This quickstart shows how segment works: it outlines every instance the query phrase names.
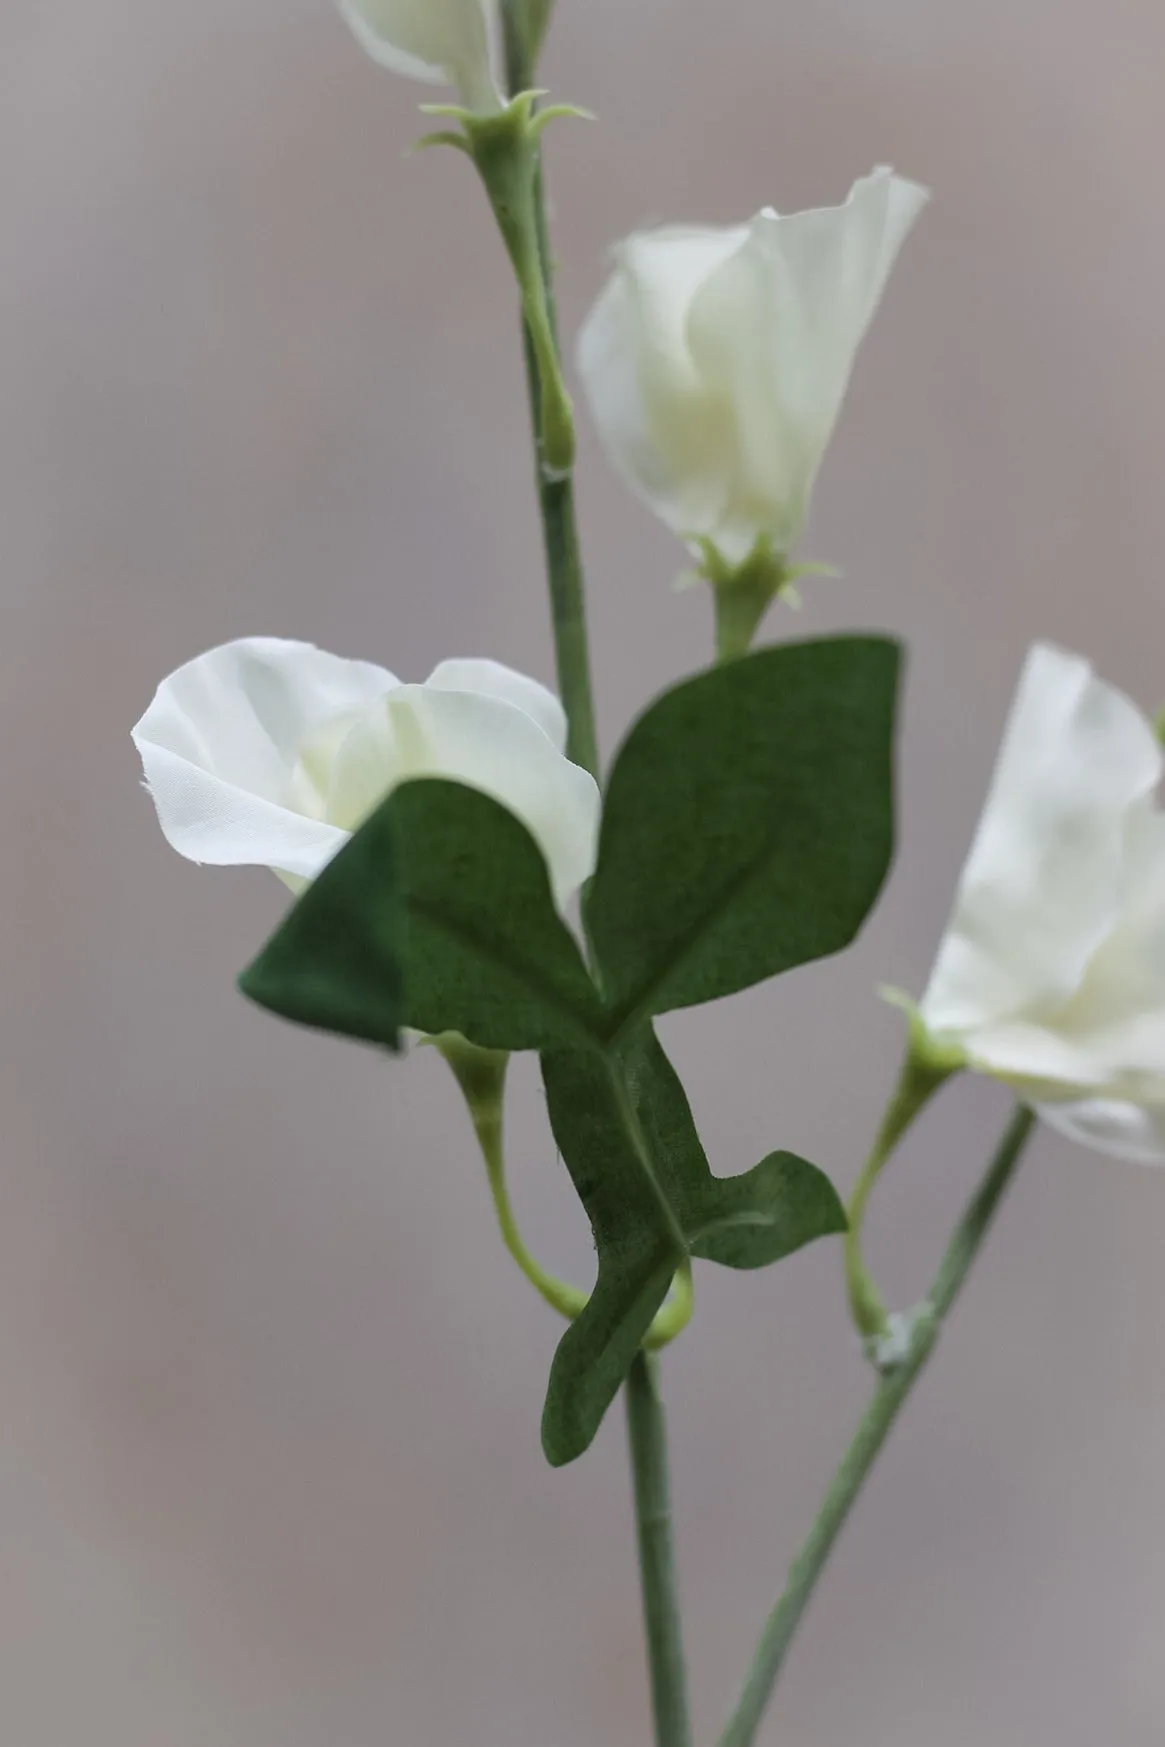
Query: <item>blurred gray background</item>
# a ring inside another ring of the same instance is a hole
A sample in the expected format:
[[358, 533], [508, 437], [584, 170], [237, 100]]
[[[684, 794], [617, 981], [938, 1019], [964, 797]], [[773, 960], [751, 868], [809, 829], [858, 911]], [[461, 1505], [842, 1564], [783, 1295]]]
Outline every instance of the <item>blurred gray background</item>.
[[[128, 732], [162, 674], [208, 645], [251, 631], [305, 637], [419, 678], [444, 654], [490, 654], [551, 678], [510, 283], [469, 167], [448, 153], [406, 158], [424, 95], [364, 61], [324, 0], [99, 0], [80, 8], [8, 0], [0, 17], [0, 459], [4, 1027], [0, 1193], [0, 1736], [16, 1747], [630, 1747], [649, 1738], [620, 1414], [579, 1466], [552, 1474], [537, 1447], [541, 1394], [558, 1327], [501, 1254], [466, 1123], [436, 1058], [398, 1064], [276, 1025], [237, 998], [231, 979], [281, 913], [282, 890], [262, 872], [198, 870], [170, 854], [140, 788]], [[862, 625], [904, 632], [913, 650], [903, 777], [904, 845], [891, 890], [853, 953], [666, 1029], [720, 1172], [790, 1145], [850, 1181], [897, 1065], [901, 1023], [872, 993], [881, 980], [921, 990], [1027, 641], [1044, 634], [1087, 652], [1148, 705], [1165, 697], [1160, 570], [1165, 541], [1165, 198], [1160, 185], [1165, 14], [1153, 0], [560, 0], [546, 79], [603, 119], [553, 130], [550, 153], [567, 332], [599, 287], [607, 245], [635, 224], [831, 202], [880, 160], [932, 184], [937, 198], [902, 257], [822, 478], [806, 555], [844, 567], [773, 633]], [[1165, 1739], [1165, 1269], [1165, 1179], [1046, 1139], [1035, 1147], [996, 1237], [818, 1595], [764, 1738], [777, 1747], [1148, 1747]], [[844, 1315], [836, 1250], [822, 1245], [760, 1279], [701, 1274], [697, 1323], [665, 1365], [699, 1734], [709, 1739], [868, 1387]], [[669, 591], [683, 554], [613, 479], [584, 430], [580, 479], [605, 746], [650, 692], [708, 658], [708, 601]], [[876, 1203], [870, 1241], [878, 1272], [899, 1304], [915, 1297], [1006, 1113], [1002, 1092], [969, 1083], [950, 1090], [918, 1129]], [[514, 1085], [514, 1189], [536, 1248], [582, 1281], [590, 1240], [550, 1146], [532, 1071]]]

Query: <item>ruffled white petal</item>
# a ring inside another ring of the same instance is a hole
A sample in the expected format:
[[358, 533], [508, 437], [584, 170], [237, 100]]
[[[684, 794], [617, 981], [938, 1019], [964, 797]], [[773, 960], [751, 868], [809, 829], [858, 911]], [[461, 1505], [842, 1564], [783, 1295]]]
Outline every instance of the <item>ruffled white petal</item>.
[[1112, 1099], [1096, 1099], [1074, 1103], [1047, 1103], [1036, 1106], [1040, 1118], [1059, 1132], [1078, 1143], [1129, 1161], [1152, 1164], [1165, 1164], [1165, 1105], [1143, 1106]]
[[615, 269], [584, 324], [577, 343], [577, 364], [597, 430], [612, 464], [661, 519], [679, 535], [701, 535], [713, 532], [725, 494], [732, 451], [732, 409], [701, 380], [688, 348], [687, 321], [691, 301], [706, 277], [747, 240], [747, 226], [725, 228], [669, 227], [629, 237], [617, 251]]
[[177, 851], [198, 862], [269, 865], [296, 888], [316, 875], [380, 801], [402, 782], [425, 775], [458, 780], [489, 794], [525, 822], [546, 857], [556, 901], [564, 906], [593, 869], [600, 803], [594, 779], [562, 755], [567, 726], [558, 701], [537, 682], [492, 661], [460, 660], [442, 663], [424, 685], [404, 686], [383, 668], [333, 657], [307, 644], [250, 638], [208, 652], [167, 679], [133, 732], [164, 834]]
[[443, 660], [433, 671], [425, 683], [427, 687], [441, 690], [460, 691], [497, 698], [518, 708], [540, 726], [560, 752], [565, 752], [568, 731], [565, 712], [557, 696], [536, 680], [493, 660], [473, 658]]
[[[1087, 661], [1047, 646], [1036, 646], [1026, 664], [987, 801], [921, 1010], [930, 1031], [964, 1038], [974, 1051], [978, 1034], [996, 1031], [1008, 1022], [1031, 1021], [1039, 1027], [1044, 1012], [1062, 1007], [1080, 987], [1089, 961], [1115, 925], [1125, 894], [1125, 814], [1153, 791], [1161, 775], [1161, 752], [1150, 725], [1125, 696], [1095, 677]], [[1022, 1070], [1022, 1048], [1011, 1067]]]
[[354, 828], [391, 787], [413, 778], [434, 776], [459, 781], [489, 795], [523, 821], [546, 857], [556, 901], [561, 909], [594, 868], [600, 804], [598, 787], [587, 773], [564, 758], [540, 725], [522, 710], [500, 698], [423, 686], [401, 686], [380, 708], [362, 714], [337, 751], [328, 798], [328, 816]]
[[484, 113], [500, 108], [500, 24], [497, 0], [338, 0], [340, 11], [366, 52], [379, 64], [404, 76], [426, 82], [456, 84], [468, 108]]
[[1165, 819], [1153, 800], [1147, 799], [1131, 806], [1124, 822], [1121, 902], [1115, 924], [1090, 960], [1079, 989], [1058, 1017], [1058, 1026], [1066, 1038], [1088, 1053], [1107, 1085], [1120, 1083], [1138, 1095], [1165, 1099]]
[[787, 553], [801, 536], [812, 485], [837, 419], [858, 348], [872, 320], [894, 260], [929, 196], [923, 188], [881, 169], [855, 183], [844, 205], [781, 217], [769, 208], [752, 220], [745, 242], [707, 278], [692, 300], [687, 325], [688, 348], [701, 378], [732, 404], [735, 453], [712, 538], [726, 557], [742, 560], [762, 532]]
[[295, 784], [299, 747], [328, 720], [365, 707], [398, 685], [392, 674], [370, 663], [340, 659], [308, 644], [253, 637], [215, 648], [166, 678], [133, 733], [164, 836], [181, 855], [204, 863], [265, 865], [301, 878], [313, 878], [347, 836], [322, 818], [306, 816]]
[[800, 536], [813, 480], [839, 411], [858, 346], [875, 311], [896, 255], [927, 198], [925, 189], [880, 169], [855, 184], [845, 205], [783, 217], [768, 209], [747, 225], [724, 229], [670, 228], [631, 237], [618, 251], [616, 269], [579, 334], [578, 364], [596, 424], [614, 465], [669, 526], [684, 536], [710, 539], [727, 561], [741, 562], [762, 537], [785, 554]]

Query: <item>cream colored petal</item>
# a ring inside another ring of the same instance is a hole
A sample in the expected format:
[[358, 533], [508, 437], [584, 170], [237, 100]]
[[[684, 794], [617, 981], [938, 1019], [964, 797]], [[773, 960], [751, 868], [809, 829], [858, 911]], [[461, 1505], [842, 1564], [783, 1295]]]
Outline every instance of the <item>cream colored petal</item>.
[[1096, 1099], [1074, 1103], [1051, 1103], [1038, 1105], [1038, 1114], [1044, 1122], [1072, 1140], [1124, 1160], [1152, 1164], [1165, 1164], [1165, 1104], [1145, 1107], [1117, 1100]]
[[498, 698], [515, 706], [539, 725], [561, 753], [565, 751], [568, 730], [565, 712], [557, 696], [536, 680], [493, 660], [472, 658], [442, 660], [425, 681], [426, 686], [447, 691], [461, 691]]
[[871, 322], [897, 254], [929, 196], [924, 189], [883, 169], [857, 181], [844, 205], [783, 216], [766, 209], [750, 223], [745, 241], [708, 277], [693, 296], [687, 319], [688, 349], [707, 391], [724, 395], [733, 410], [733, 454], [713, 539], [725, 556], [739, 561], [762, 533], [770, 537], [778, 551], [789, 552], [801, 535], [811, 487], [840, 410], [858, 347]]
[[366, 52], [380, 65], [409, 78], [458, 86], [467, 106], [482, 113], [500, 108], [500, 23], [497, 0], [338, 0], [341, 12]]
[[1115, 924], [1090, 961], [1079, 989], [1057, 1019], [1057, 1028], [1078, 1048], [1086, 1051], [1103, 1072], [1106, 1083], [1135, 1091], [1138, 1085], [1165, 1079], [1165, 818], [1151, 797], [1129, 809], [1124, 825], [1121, 902]]
[[369, 663], [347, 661], [303, 643], [254, 637], [213, 649], [168, 676], [132, 733], [163, 832], [176, 851], [195, 861], [218, 864], [259, 864], [304, 878], [312, 878], [342, 844], [346, 835], [319, 817], [306, 816], [294, 782], [298, 749], [303, 740], [335, 714], [362, 708], [397, 685], [394, 675]]
[[594, 422], [610, 461], [627, 482], [677, 534], [695, 535], [711, 533], [725, 495], [731, 421], [730, 407], [706, 389], [688, 350], [687, 317], [692, 298], [706, 278], [747, 236], [746, 226], [726, 228], [671, 227], [630, 236], [617, 250], [615, 269], [582, 327], [577, 346], [578, 369]]
[[337, 754], [328, 802], [328, 819], [352, 829], [397, 784], [418, 777], [440, 777], [461, 782], [491, 796], [524, 822], [546, 858], [556, 901], [561, 909], [593, 870], [600, 804], [597, 786], [589, 775], [563, 757], [540, 726], [523, 711], [503, 699], [424, 686], [404, 686], [355, 724]]
[[976, 1035], [1015, 1020], [1045, 1024], [1081, 987], [1088, 963], [1117, 920], [1124, 897], [1124, 832], [1126, 812], [1153, 791], [1161, 775], [1162, 757], [1150, 724], [1124, 695], [1095, 677], [1087, 661], [1039, 644], [1025, 666], [990, 791], [920, 1012], [931, 1031], [975, 1043]]

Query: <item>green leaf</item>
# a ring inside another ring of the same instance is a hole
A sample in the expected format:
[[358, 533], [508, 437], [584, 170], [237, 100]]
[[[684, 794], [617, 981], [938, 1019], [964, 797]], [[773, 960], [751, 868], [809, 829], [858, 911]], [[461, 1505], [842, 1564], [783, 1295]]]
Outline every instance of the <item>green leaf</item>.
[[400, 786], [370, 818], [305, 893], [239, 981], [245, 995], [286, 1018], [396, 1048], [402, 1024], [433, 1034], [455, 1030], [484, 1049], [515, 1050], [584, 1044], [602, 1029], [599, 999], [572, 936], [555, 909], [544, 859], [524, 826], [490, 797], [460, 784], [427, 778]]
[[825, 1174], [800, 1156], [782, 1150], [771, 1154], [743, 1176], [721, 1181], [717, 1186], [726, 1192], [703, 1233], [692, 1242], [691, 1255], [739, 1270], [753, 1270], [770, 1265], [821, 1236], [842, 1233], [848, 1228], [845, 1210], [836, 1190]]
[[893, 838], [892, 749], [899, 657], [897, 644], [878, 637], [839, 637], [769, 648], [707, 672], [668, 692], [634, 725], [616, 760], [606, 797], [597, 870], [586, 901], [587, 921], [616, 1030], [655, 1013], [720, 998], [848, 945], [878, 896], [891, 858]]
[[552, 1465], [561, 1465], [584, 1453], [625, 1377], [675, 1273], [691, 1253], [738, 1268], [755, 1268], [776, 1260], [820, 1236], [845, 1230], [845, 1216], [835, 1191], [819, 1170], [791, 1154], [775, 1154], [744, 1176], [720, 1180], [711, 1174], [681, 1083], [653, 1032], [645, 1026], [616, 1054], [557, 1050], [543, 1055], [542, 1068], [554, 1136], [591, 1221], [598, 1254], [598, 1277], [589, 1303], [561, 1341], [553, 1363], [543, 1419], [543, 1447]]

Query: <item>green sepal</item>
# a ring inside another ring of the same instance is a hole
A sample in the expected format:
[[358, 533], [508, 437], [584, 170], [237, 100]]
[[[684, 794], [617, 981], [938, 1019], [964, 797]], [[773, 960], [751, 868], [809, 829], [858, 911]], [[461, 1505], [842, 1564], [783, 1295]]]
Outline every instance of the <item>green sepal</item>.
[[[561, 1341], [552, 1366], [542, 1425], [543, 1449], [553, 1466], [569, 1463], [587, 1449], [622, 1382], [676, 1273], [693, 1254], [737, 1268], [755, 1268], [777, 1260], [816, 1238], [845, 1230], [845, 1214], [829, 1180], [813, 1166], [791, 1154], [774, 1154], [751, 1172], [723, 1180], [712, 1175], [681, 1083], [653, 1031], [645, 1026], [608, 1059], [592, 1052], [558, 1051], [543, 1054], [542, 1067], [552, 1131], [591, 1223], [598, 1254], [598, 1275], [590, 1301]], [[618, 1093], [621, 1080], [644, 1146], [637, 1147]]]
[[461, 784], [425, 778], [404, 784], [380, 806], [308, 889], [239, 981], [244, 994], [283, 1017], [396, 1049], [404, 1024], [429, 1034], [457, 1032], [482, 1049], [506, 1051], [585, 1044], [601, 1031], [601, 1005], [573, 937], [555, 910], [545, 861], [525, 827], [493, 799]]
[[616, 759], [606, 794], [597, 867], [584, 908], [614, 1031], [658, 1013], [720, 998], [847, 946], [881, 890], [893, 848], [893, 743], [900, 651], [891, 639], [847, 636], [767, 648], [705, 672], [664, 694], [632, 728]]

